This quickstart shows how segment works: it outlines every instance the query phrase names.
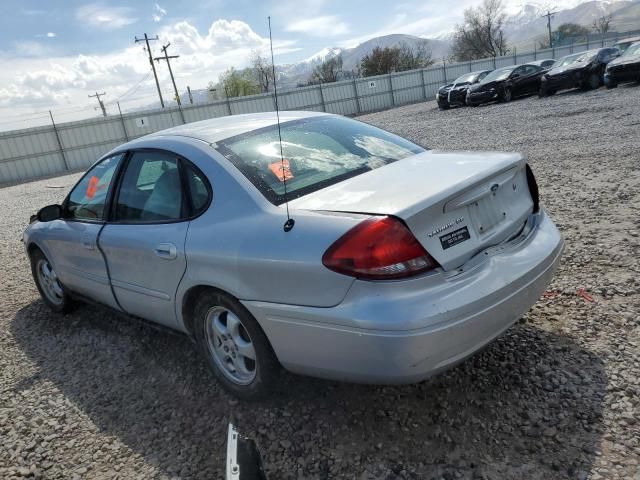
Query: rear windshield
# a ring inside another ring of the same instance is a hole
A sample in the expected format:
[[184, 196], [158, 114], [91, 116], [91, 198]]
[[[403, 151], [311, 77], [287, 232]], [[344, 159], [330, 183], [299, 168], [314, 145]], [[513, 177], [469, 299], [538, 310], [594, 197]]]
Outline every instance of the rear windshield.
[[554, 65], [554, 69], [555, 68], [566, 66], [576, 61], [581, 57], [585, 54], [584, 53], [580, 53], [578, 54], [574, 54], [566, 56], [557, 61]]
[[288, 200], [308, 194], [352, 177], [418, 153], [425, 152], [424, 148], [395, 135], [364, 123], [337, 116], [323, 116], [281, 123], [283, 162], [281, 156], [277, 125], [275, 125], [226, 139], [213, 145], [216, 150], [228, 159], [268, 200], [277, 205], [284, 203], [285, 181]]

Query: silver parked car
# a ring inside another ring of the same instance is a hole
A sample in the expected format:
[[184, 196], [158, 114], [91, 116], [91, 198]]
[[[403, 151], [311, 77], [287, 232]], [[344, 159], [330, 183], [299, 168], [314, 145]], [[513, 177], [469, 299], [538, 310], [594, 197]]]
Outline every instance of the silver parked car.
[[[455, 365], [496, 338], [534, 304], [550, 282], [563, 250], [562, 236], [539, 204], [537, 186], [531, 169], [519, 153], [431, 152], [409, 141], [364, 123], [334, 115], [305, 112], [282, 112], [280, 145], [275, 113], [240, 115], [193, 123], [149, 135], [118, 147], [97, 161], [73, 188], [62, 204], [43, 207], [26, 230], [23, 238], [38, 288], [46, 304], [59, 313], [68, 310], [76, 298], [94, 300], [117, 310], [185, 332], [196, 340], [218, 380], [231, 392], [246, 398], [262, 394], [275, 383], [280, 365], [293, 372], [355, 382], [384, 383], [413, 383]], [[285, 223], [288, 210], [294, 222]]]

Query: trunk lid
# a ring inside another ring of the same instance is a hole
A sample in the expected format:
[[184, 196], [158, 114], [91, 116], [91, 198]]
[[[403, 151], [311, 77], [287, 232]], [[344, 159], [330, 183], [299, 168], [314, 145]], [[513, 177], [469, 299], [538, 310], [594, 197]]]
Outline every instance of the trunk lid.
[[403, 219], [421, 244], [446, 270], [454, 269], [463, 264], [478, 252], [508, 239], [519, 231], [533, 209], [533, 200], [528, 188], [524, 157], [516, 153], [478, 152], [448, 152], [428, 151], [387, 165], [291, 201], [291, 208], [384, 215], [392, 215]]

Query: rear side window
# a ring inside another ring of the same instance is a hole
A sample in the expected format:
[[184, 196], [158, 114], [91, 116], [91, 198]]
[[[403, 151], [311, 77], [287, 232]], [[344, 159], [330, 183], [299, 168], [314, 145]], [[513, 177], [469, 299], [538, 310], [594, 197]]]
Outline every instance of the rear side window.
[[116, 207], [116, 220], [126, 222], [157, 222], [177, 220], [184, 217], [183, 204], [183, 194], [177, 157], [168, 153], [143, 151], [133, 153], [127, 165], [119, 191]]
[[188, 162], [183, 162], [186, 179], [188, 185], [191, 207], [192, 209], [191, 216], [196, 216], [203, 212], [208, 207], [210, 196], [210, 186], [204, 175], [198, 169]]
[[422, 147], [395, 135], [364, 123], [336, 116], [324, 116], [281, 123], [282, 149], [282, 158], [277, 126], [271, 126], [217, 142], [214, 147], [237, 167], [242, 173], [268, 200], [277, 205], [284, 202], [285, 181], [289, 199], [296, 198], [382, 166], [425, 151]]

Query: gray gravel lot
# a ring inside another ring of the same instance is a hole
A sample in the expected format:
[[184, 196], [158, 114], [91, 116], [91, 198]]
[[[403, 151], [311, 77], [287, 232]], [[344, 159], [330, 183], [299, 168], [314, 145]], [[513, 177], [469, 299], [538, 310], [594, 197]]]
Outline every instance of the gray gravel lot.
[[[531, 98], [506, 104], [438, 112], [433, 101], [368, 115], [361, 118], [437, 149], [519, 150], [528, 156], [540, 183], [542, 203], [565, 234], [567, 247], [563, 263], [549, 291], [517, 325], [487, 349], [446, 374], [419, 385], [387, 387], [342, 384], [283, 374], [281, 390], [267, 401], [243, 404], [222, 392], [186, 338], [160, 332], [97, 307], [87, 305], [64, 317], [52, 314], [39, 300], [19, 238], [30, 214], [40, 206], [61, 200], [77, 174], [0, 189], [0, 281], [0, 477], [83, 478], [222, 478], [227, 420], [233, 412], [243, 432], [258, 441], [271, 479], [299, 478], [454, 479], [565, 479], [640, 478], [640, 87], [635, 85], [610, 91], [572, 92], [545, 99]], [[578, 295], [583, 288], [593, 301]]]

